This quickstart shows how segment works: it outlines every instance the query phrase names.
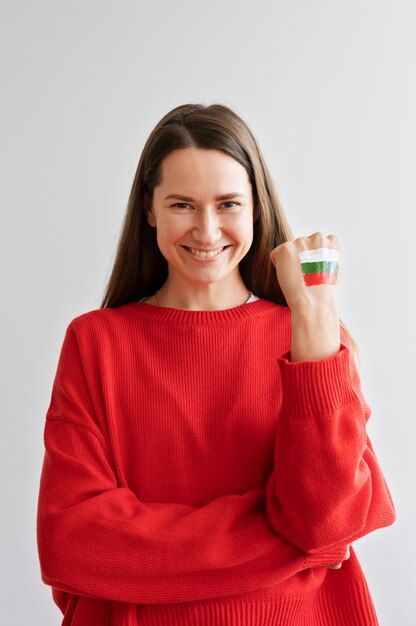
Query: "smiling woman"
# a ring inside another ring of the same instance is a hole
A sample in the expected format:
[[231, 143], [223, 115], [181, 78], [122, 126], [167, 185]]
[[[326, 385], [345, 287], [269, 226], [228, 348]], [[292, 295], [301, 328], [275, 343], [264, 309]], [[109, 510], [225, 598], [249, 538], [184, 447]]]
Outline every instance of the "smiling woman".
[[[245, 122], [227, 107], [220, 105], [205, 106], [196, 104], [177, 107], [160, 120], [148, 139], [139, 162], [130, 196], [122, 234], [113, 269], [101, 306], [118, 306], [129, 301], [145, 299], [146, 303], [191, 310], [212, 310], [232, 308], [242, 302], [248, 294], [253, 293], [284, 305], [285, 301], [270, 260], [270, 253], [276, 245], [293, 238], [259, 148]], [[208, 268], [207, 263], [196, 265], [188, 249], [205, 251], [225, 245], [225, 249], [215, 266], [214, 281], [206, 271], [213, 273], [214, 267]], [[230, 228], [240, 233], [232, 235]]]
[[[158, 300], [171, 308], [213, 310], [218, 308], [227, 309], [247, 301], [248, 291], [239, 272], [239, 264], [250, 248], [253, 240], [253, 201], [251, 185], [245, 168], [234, 159], [219, 150], [194, 148], [186, 148], [181, 150], [175, 150], [166, 157], [161, 165], [161, 183], [155, 187], [147, 218], [150, 225], [156, 229], [158, 246], [168, 265], [168, 279], [157, 294]], [[185, 190], [191, 195], [168, 193], [172, 188]], [[235, 192], [221, 192], [226, 186], [242, 190]], [[170, 203], [172, 199], [184, 200], [184, 203]], [[239, 202], [223, 202], [231, 197]]]
[[365, 577], [351, 543], [371, 532], [394, 522], [396, 516], [392, 499], [365, 427], [371, 411], [363, 396], [351, 338], [337, 314], [334, 284], [305, 284], [300, 254], [308, 257], [303, 269], [316, 274], [324, 271], [309, 254], [339, 255], [340, 243], [334, 235], [313, 234], [294, 241], [260, 150], [246, 123], [230, 109], [220, 104], [191, 104], [174, 108], [157, 125], [146, 142], [133, 183], [114, 266], [101, 307], [78, 316], [66, 327], [44, 430], [45, 454], [39, 494], [37, 532], [42, 581], [51, 586], [65, 626], [189, 626], [270, 625], [304, 626], [376, 626], [378, 622]]

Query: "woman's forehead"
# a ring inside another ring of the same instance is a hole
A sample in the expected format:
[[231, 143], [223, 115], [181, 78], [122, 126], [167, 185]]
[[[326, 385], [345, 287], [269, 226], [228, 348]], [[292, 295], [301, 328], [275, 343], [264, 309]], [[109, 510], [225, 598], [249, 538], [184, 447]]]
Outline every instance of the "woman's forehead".
[[247, 172], [241, 164], [230, 156], [218, 150], [211, 150], [189, 148], [181, 150], [176, 150], [168, 155], [162, 162], [161, 171], [162, 176], [160, 186], [165, 194], [174, 194], [182, 196], [194, 197], [203, 190], [211, 196], [216, 198], [230, 194], [239, 194], [247, 196], [250, 184]]

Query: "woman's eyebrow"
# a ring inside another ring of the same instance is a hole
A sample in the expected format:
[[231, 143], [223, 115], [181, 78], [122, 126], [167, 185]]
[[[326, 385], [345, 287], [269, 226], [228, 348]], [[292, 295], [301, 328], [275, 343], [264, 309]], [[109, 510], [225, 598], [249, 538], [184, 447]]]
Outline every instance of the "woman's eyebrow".
[[[236, 197], [247, 197], [243, 194], [238, 192], [232, 192], [230, 193], [224, 194], [216, 197], [215, 200], [223, 200]], [[166, 200], [171, 198], [178, 199], [188, 201], [193, 201], [195, 200], [191, 197], [177, 194], [169, 194], [163, 199]]]

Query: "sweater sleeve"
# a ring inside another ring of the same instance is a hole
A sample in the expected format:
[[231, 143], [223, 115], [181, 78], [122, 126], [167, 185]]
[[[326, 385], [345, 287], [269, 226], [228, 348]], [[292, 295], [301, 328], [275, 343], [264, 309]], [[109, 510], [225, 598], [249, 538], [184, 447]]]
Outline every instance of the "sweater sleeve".
[[371, 410], [364, 398], [359, 375], [346, 331], [341, 326], [341, 340], [339, 353], [319, 360], [290, 362], [290, 351], [283, 354], [278, 360], [283, 388], [283, 398], [276, 436], [274, 470], [266, 485], [266, 499], [269, 518], [276, 531], [292, 543], [308, 553], [313, 554], [341, 542], [350, 543], [375, 530], [392, 524], [397, 517], [392, 498], [366, 430]]
[[278, 533], [271, 525], [267, 514], [265, 489], [254, 489], [238, 494], [221, 496], [199, 507], [178, 503], [141, 502], [126, 485], [119, 484], [106, 428], [95, 411], [75, 327], [72, 321], [67, 329], [60, 356], [44, 427], [45, 452], [40, 480], [37, 517], [37, 540], [42, 580], [53, 588], [57, 598], [66, 593], [130, 603], [164, 603], [196, 600], [246, 592], [280, 583], [304, 569], [340, 562], [345, 555], [346, 544], [334, 546], [315, 555], [307, 554]]

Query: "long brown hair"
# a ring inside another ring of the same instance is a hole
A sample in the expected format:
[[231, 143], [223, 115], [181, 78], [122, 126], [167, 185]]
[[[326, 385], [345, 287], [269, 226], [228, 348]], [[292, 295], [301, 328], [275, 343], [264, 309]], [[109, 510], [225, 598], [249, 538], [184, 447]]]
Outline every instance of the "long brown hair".
[[[247, 171], [253, 192], [254, 207], [259, 215], [253, 225], [253, 241], [249, 250], [239, 264], [240, 273], [246, 287], [257, 296], [287, 306], [285, 298], [277, 280], [275, 268], [270, 259], [270, 253], [275, 247], [294, 238], [279, 200], [273, 181], [259, 147], [248, 125], [233, 111], [225, 105], [216, 103], [211, 105], [197, 104], [178, 105], [164, 116], [149, 135], [140, 157], [129, 198], [113, 267], [100, 308], [117, 307], [153, 294], [163, 285], [168, 276], [168, 265], [157, 244], [156, 231], [146, 220], [152, 202], [154, 189], [161, 183], [161, 165], [164, 158], [174, 150], [188, 148], [214, 149], [222, 151], [238, 161]], [[354, 350], [358, 355], [358, 346], [340, 319], [341, 325], [347, 333]]]

